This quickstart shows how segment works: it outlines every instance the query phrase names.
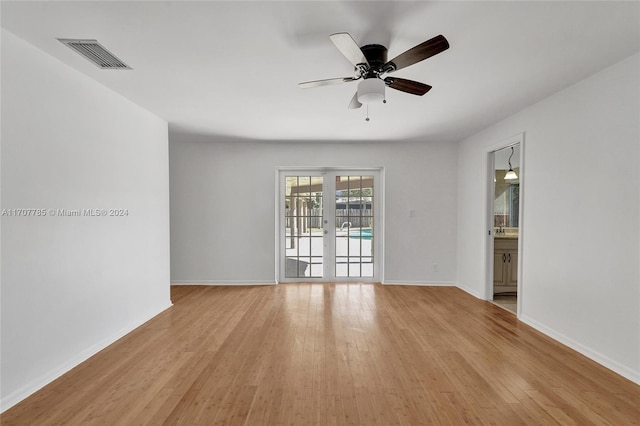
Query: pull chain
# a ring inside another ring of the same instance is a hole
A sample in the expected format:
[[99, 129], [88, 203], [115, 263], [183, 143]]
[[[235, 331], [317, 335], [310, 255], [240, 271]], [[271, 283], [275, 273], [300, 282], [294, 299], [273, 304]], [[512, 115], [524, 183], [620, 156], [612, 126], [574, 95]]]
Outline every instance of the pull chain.
[[[366, 107], [366, 116], [365, 121], [369, 122], [370, 121], [369, 112], [369, 105], [367, 102]], [[387, 103], [387, 100], [385, 99], [383, 99], [382, 103], [385, 104]]]

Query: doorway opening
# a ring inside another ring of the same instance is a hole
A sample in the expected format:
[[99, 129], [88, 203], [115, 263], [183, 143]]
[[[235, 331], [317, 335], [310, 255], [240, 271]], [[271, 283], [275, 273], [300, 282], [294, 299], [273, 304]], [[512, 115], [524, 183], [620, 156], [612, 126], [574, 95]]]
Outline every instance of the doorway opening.
[[332, 282], [381, 282], [382, 224], [379, 220], [382, 204], [381, 169], [297, 169], [278, 169], [278, 220], [277, 233], [278, 245], [278, 282], [311, 282], [315, 281]]
[[488, 228], [487, 237], [487, 299], [503, 308], [512, 312], [517, 315], [522, 302], [521, 275], [522, 223], [522, 182], [523, 178], [522, 153], [523, 135], [519, 135], [500, 147], [496, 147], [488, 153], [488, 198], [487, 221]]

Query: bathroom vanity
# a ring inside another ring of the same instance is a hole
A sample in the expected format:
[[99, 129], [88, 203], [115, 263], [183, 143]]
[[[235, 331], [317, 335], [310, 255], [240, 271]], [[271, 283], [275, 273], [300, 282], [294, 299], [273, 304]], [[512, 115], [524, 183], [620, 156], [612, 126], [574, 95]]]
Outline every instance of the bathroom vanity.
[[507, 293], [517, 293], [518, 259], [518, 234], [512, 235], [495, 235], [494, 240], [494, 294]]

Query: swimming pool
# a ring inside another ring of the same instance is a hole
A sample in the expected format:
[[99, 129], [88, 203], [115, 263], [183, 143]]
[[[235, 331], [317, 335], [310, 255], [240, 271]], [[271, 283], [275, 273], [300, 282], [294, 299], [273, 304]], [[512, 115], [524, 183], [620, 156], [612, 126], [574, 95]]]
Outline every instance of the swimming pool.
[[349, 237], [352, 238], [361, 238], [367, 240], [371, 240], [372, 238], [372, 229], [363, 229], [359, 230], [349, 231]]

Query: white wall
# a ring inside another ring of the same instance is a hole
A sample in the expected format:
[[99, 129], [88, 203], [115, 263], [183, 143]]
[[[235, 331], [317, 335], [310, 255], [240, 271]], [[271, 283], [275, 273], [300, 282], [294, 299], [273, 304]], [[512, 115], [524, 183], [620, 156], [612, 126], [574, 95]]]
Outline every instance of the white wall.
[[461, 287], [476, 295], [485, 296], [485, 240], [486, 154], [487, 148], [514, 134], [525, 132], [524, 156], [523, 217], [522, 302], [521, 319], [634, 381], [640, 382], [640, 184], [640, 55], [637, 54], [584, 80], [461, 142], [459, 146], [458, 229], [458, 280]]
[[2, 209], [77, 209], [116, 208], [129, 209], [127, 217], [2, 217], [1, 380], [2, 410], [10, 406], [169, 306], [169, 248], [168, 137], [167, 123], [3, 30], [2, 35], [2, 156], [1, 161]]
[[[386, 176], [385, 249], [385, 282], [454, 284], [456, 280], [456, 176], [455, 172], [457, 149], [456, 144], [404, 142], [390, 143], [248, 142], [170, 135], [171, 213], [171, 260], [172, 282], [247, 283], [273, 283], [275, 279], [275, 175], [277, 166], [356, 167], [384, 167]], [[409, 210], [415, 210], [415, 217], [409, 217]], [[438, 272], [433, 271], [433, 264], [438, 264]]]

